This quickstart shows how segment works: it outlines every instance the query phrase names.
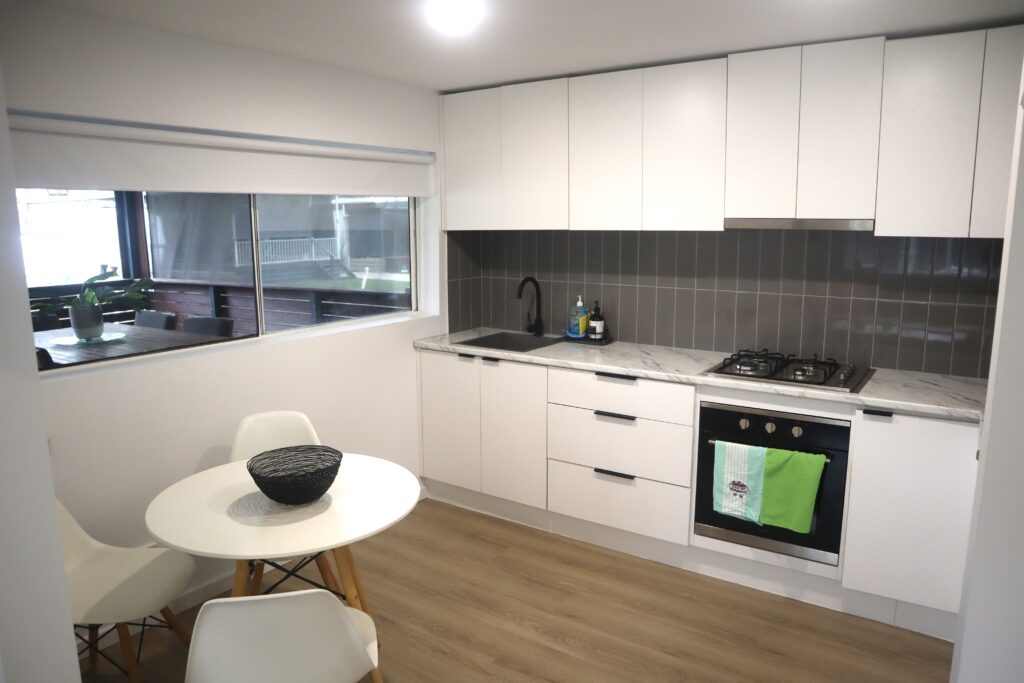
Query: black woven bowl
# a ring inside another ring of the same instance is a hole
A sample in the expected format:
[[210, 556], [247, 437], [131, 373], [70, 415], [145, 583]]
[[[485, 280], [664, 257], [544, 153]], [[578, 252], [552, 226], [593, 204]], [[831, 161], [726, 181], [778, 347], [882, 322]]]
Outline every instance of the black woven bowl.
[[311, 503], [319, 499], [331, 486], [339, 469], [343, 454], [334, 448], [318, 445], [302, 445], [275, 449], [263, 452], [251, 458], [247, 464], [247, 469], [260, 490], [269, 498], [282, 504], [299, 505]]

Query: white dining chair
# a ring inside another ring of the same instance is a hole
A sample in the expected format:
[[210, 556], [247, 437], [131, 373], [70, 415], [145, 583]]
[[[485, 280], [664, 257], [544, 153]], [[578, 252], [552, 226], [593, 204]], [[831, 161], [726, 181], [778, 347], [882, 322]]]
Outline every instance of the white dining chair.
[[[132, 647], [128, 627], [159, 612], [164, 622], [188, 648], [190, 636], [168, 605], [179, 595], [194, 573], [195, 563], [192, 556], [166, 548], [126, 548], [107, 545], [91, 537], [58, 500], [57, 506], [60, 535], [70, 596], [73, 623], [76, 628], [88, 628], [88, 638], [77, 636], [87, 644], [90, 667], [94, 669], [99, 655], [109, 659], [99, 648], [101, 638], [116, 629], [124, 662], [123, 670], [132, 682], [139, 681], [138, 661]], [[113, 628], [101, 635], [100, 626], [113, 624]]]
[[187, 664], [186, 683], [227, 683], [238, 681], [249, 683], [280, 683], [286, 681], [300, 681], [304, 683], [356, 683], [369, 672], [376, 683], [382, 681], [378, 666], [376, 627], [371, 618], [363, 612], [343, 605], [328, 592], [321, 590], [307, 590], [272, 595], [217, 599], [206, 602], [199, 612]]
[[[321, 441], [309, 418], [301, 411], [279, 410], [251, 414], [242, 419], [236, 432], [230, 457], [231, 461], [246, 460], [264, 451], [290, 446], [305, 445], [320, 445]], [[308, 558], [294, 558], [278, 560], [276, 565], [299, 560], [292, 570], [296, 571], [311, 562], [315, 562], [326, 586], [332, 590], [340, 591], [325, 554], [318, 554]], [[261, 590], [265, 562], [260, 558], [254, 558], [249, 567], [251, 593], [256, 594]]]

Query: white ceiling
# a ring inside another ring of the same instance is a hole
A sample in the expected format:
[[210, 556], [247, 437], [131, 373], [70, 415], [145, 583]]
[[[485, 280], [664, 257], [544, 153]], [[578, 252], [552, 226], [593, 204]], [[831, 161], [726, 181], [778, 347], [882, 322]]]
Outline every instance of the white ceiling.
[[344, 68], [443, 91], [646, 64], [722, 55], [737, 51], [870, 35], [902, 35], [970, 28], [1024, 20], [1024, 0], [486, 0], [489, 13], [480, 30], [465, 38], [448, 39], [429, 30], [422, 18], [422, 0], [52, 0], [55, 4], [82, 9], [151, 27]]

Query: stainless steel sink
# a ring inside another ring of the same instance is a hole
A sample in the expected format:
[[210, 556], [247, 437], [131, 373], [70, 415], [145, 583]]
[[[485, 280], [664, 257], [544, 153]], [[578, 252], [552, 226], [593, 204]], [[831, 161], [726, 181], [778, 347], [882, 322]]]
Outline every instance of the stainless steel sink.
[[521, 352], [531, 351], [561, 342], [562, 338], [554, 337], [539, 337], [521, 333], [501, 332], [488, 335], [464, 342], [459, 342], [460, 345], [480, 347], [506, 351]]

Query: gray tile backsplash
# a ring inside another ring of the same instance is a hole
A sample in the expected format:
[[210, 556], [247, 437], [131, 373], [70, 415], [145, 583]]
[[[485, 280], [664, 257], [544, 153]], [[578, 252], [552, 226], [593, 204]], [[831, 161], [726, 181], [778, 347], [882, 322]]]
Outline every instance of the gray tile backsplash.
[[1002, 240], [874, 237], [871, 233], [812, 231], [745, 230], [718, 232], [448, 232], [448, 295], [450, 332], [484, 325], [522, 331], [528, 302], [514, 299], [519, 279], [532, 274], [541, 282], [547, 331], [558, 331], [579, 293], [589, 305], [598, 298], [616, 340], [730, 352], [742, 347], [771, 348], [803, 355], [816, 354], [858, 364], [970, 376], [988, 376]]

